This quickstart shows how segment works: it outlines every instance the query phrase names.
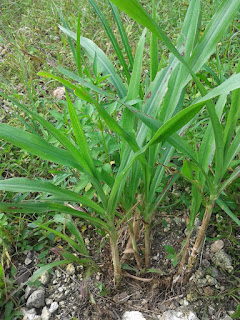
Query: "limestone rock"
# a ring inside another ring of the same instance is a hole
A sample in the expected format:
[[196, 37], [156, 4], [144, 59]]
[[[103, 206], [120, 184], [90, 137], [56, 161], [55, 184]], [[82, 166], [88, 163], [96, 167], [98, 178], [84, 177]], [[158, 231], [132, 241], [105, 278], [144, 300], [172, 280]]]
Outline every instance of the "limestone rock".
[[75, 273], [75, 268], [73, 264], [68, 264], [66, 268], [66, 273], [69, 275], [74, 275]]
[[58, 88], [53, 91], [53, 96], [60, 100], [62, 100], [65, 96], [65, 87], [56, 87]]
[[142, 314], [141, 312], [137, 311], [126, 311], [123, 315], [123, 316], [122, 320], [146, 320]]
[[46, 306], [42, 309], [42, 313], [41, 316], [42, 320], [49, 320], [51, 318], [51, 314], [48, 308]]
[[29, 310], [28, 310], [24, 308], [21, 309], [21, 310], [23, 314], [23, 320], [41, 320], [41, 317], [36, 314], [36, 312], [35, 308], [33, 308]]
[[224, 244], [223, 240], [216, 240], [211, 246], [211, 252], [214, 253], [218, 252], [219, 250], [223, 249], [224, 245]]
[[25, 293], [24, 298], [27, 299], [34, 290], [34, 288], [28, 285], [25, 290]]
[[53, 302], [50, 307], [49, 309], [50, 313], [53, 313], [57, 310], [59, 306], [57, 302]]
[[45, 290], [43, 289], [39, 289], [35, 291], [34, 291], [29, 297], [26, 304], [27, 308], [33, 308], [31, 307], [39, 308], [44, 306], [45, 304], [44, 297], [45, 299]]
[[212, 261], [219, 267], [225, 271], [229, 272], [230, 274], [233, 270], [233, 267], [231, 263], [231, 259], [229, 255], [224, 252], [223, 250], [219, 250], [211, 257]]
[[199, 320], [195, 314], [191, 311], [184, 312], [180, 311], [171, 310], [164, 312], [162, 316], [160, 316], [159, 320]]
[[43, 285], [47, 285], [48, 284], [50, 279], [50, 275], [49, 275], [48, 271], [45, 271], [41, 276], [39, 279], [39, 280]]

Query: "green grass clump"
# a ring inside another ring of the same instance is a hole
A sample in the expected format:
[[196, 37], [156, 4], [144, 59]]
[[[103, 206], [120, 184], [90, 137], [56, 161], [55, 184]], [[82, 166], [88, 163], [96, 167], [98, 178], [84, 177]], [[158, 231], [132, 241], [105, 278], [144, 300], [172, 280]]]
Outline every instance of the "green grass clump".
[[[202, 11], [200, 1], [176, 2], [141, 1], [143, 7], [135, 0], [115, 0], [111, 3], [89, 0], [89, 4], [63, 2], [61, 8], [47, 1], [34, 2], [32, 6], [14, 3], [7, 8], [5, 1], [1, 4], [4, 14], [2, 34], [5, 62], [0, 70], [3, 83], [1, 96], [16, 106], [11, 106], [14, 117], [8, 116], [0, 126], [0, 137], [3, 141], [2, 154], [8, 164], [3, 166], [0, 189], [5, 191], [3, 201], [0, 205], [0, 211], [12, 213], [54, 215], [47, 225], [40, 221], [36, 222], [37, 226], [67, 241], [82, 257], [76, 257], [68, 251], [61, 253], [65, 259], [61, 264], [72, 260], [94, 270], [98, 267], [88, 252], [81, 234], [72, 221], [75, 216], [94, 225], [100, 235], [108, 238], [111, 249], [115, 281], [119, 282], [126, 272], [122, 270], [122, 261], [127, 259], [119, 247], [119, 238], [124, 227], [129, 230], [129, 245], [126, 249], [135, 257], [137, 273], [147, 273], [151, 263], [150, 236], [153, 220], [159, 205], [179, 177], [185, 179], [192, 187], [187, 239], [179, 255], [167, 246], [175, 267], [179, 266], [178, 272], [182, 274], [196, 217], [202, 211], [203, 221], [187, 263], [187, 271], [192, 270], [202, 246], [206, 231], [215, 207], [221, 208], [239, 226], [239, 220], [225, 201], [224, 194], [227, 187], [236, 180], [240, 171], [237, 156], [239, 149], [239, 89], [240, 85], [239, 66], [235, 40], [239, 31], [236, 22], [239, 3], [235, 0], [224, 0], [221, 4], [204, 1]], [[57, 81], [65, 88], [66, 101], [54, 99], [52, 93]], [[141, 226], [144, 230], [144, 251], [138, 244], [138, 236]], [[21, 153], [5, 141], [29, 152], [32, 156]], [[12, 9], [17, 13], [16, 19], [9, 24]], [[53, 224], [64, 224], [64, 230], [54, 229]], [[114, 3], [131, 17], [120, 14]], [[74, 240], [65, 233], [65, 228], [74, 236]], [[80, 10], [80, 20], [75, 16]], [[144, 31], [134, 20], [144, 26]], [[13, 163], [12, 156], [19, 160]], [[101, 20], [103, 28], [99, 28]]]

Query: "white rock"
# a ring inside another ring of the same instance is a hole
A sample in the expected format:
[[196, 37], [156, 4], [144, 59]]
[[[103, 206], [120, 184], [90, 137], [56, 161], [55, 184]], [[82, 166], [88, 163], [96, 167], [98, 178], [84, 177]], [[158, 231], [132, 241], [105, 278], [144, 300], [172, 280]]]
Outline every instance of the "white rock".
[[99, 281], [100, 279], [101, 274], [98, 272], [96, 276], [96, 280]]
[[138, 311], [126, 311], [123, 315], [123, 316], [122, 320], [146, 320], [142, 314], [143, 313], [141, 313]]
[[23, 308], [21, 310], [23, 314], [24, 318], [23, 316], [23, 320], [34, 320], [35, 316], [36, 316], [36, 312], [35, 308], [29, 309], [31, 310], [25, 310], [27, 309]]
[[195, 314], [191, 311], [184, 312], [184, 313], [181, 311], [170, 310], [165, 312], [160, 316], [159, 320], [199, 320]]
[[54, 301], [50, 298], [46, 298], [45, 301], [46, 305], [51, 305], [53, 302]]
[[211, 257], [212, 261], [219, 267], [225, 271], [229, 272], [230, 274], [233, 270], [233, 267], [231, 263], [231, 257], [227, 254], [223, 251], [225, 250], [219, 250]]
[[212, 285], [216, 285], [217, 284], [217, 280], [209, 275], [208, 276], [207, 274], [206, 279], [208, 283], [208, 284]]
[[56, 87], [58, 88], [53, 91], [53, 96], [56, 97], [56, 98], [62, 100], [65, 95], [65, 87]]
[[39, 279], [39, 280], [43, 285], [47, 285], [48, 284], [50, 279], [50, 275], [49, 275], [48, 271], [45, 271], [41, 276]]
[[53, 302], [50, 307], [49, 309], [50, 313], [53, 313], [57, 310], [59, 306], [57, 302]]
[[34, 290], [34, 288], [28, 285], [25, 290], [25, 294], [24, 297], [26, 300], [29, 296]]
[[85, 238], [85, 240], [84, 240], [86, 245], [89, 246], [90, 242], [89, 238]]
[[57, 269], [56, 268], [55, 273], [56, 277], [59, 278], [61, 277], [61, 272]]
[[224, 243], [223, 240], [216, 240], [211, 246], [211, 252], [214, 253], [218, 252], [220, 250], [224, 247]]
[[32, 263], [32, 259], [31, 259], [28, 257], [26, 257], [25, 261], [25, 265], [30, 265]]
[[27, 308], [33, 308], [31, 307], [39, 308], [44, 306], [45, 304], [44, 297], [45, 299], [45, 290], [43, 289], [39, 289], [35, 291], [34, 291], [29, 297], [26, 304]]
[[66, 268], [66, 273], [69, 275], [74, 275], [75, 273], [75, 268], [73, 264], [68, 264]]
[[51, 318], [51, 314], [48, 308], [46, 306], [42, 309], [42, 313], [41, 316], [42, 320], [49, 320]]
[[187, 299], [184, 299], [183, 301], [183, 305], [186, 306], [190, 305], [189, 304], [189, 301], [188, 303]]

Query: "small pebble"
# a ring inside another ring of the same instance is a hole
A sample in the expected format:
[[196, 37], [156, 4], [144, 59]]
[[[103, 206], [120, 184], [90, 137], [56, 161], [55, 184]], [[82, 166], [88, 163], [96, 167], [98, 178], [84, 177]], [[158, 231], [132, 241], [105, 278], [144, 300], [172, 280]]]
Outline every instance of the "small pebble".
[[68, 264], [66, 268], [66, 273], [69, 275], [74, 275], [75, 273], [75, 268], [73, 264]]
[[25, 290], [25, 293], [24, 298], [27, 299], [34, 290], [34, 288], [30, 286], [27, 286]]
[[217, 280], [209, 275], [208, 276], [207, 274], [206, 279], [208, 283], [208, 284], [212, 285], [216, 285], [217, 281]]
[[96, 276], [96, 280], [99, 281], [100, 279], [101, 274], [98, 272]]
[[56, 277], [59, 278], [61, 277], [61, 272], [57, 269], [56, 268], [55, 273]]
[[224, 247], [224, 243], [223, 240], [216, 240], [211, 246], [211, 252], [214, 253], [218, 252], [220, 250]]
[[53, 300], [49, 298], [46, 298], [45, 301], [46, 305], [51, 305], [53, 302]]
[[42, 320], [49, 320], [51, 316], [51, 314], [48, 308], [46, 306], [42, 309], [42, 313], [41, 316]]
[[91, 241], [87, 238], [84, 239], [86, 240], [84, 240], [86, 245], [89, 246], [90, 242]]
[[49, 275], [48, 271], [47, 271], [43, 273], [39, 279], [39, 280], [43, 285], [47, 285], [48, 284], [50, 279], [50, 275]]
[[30, 265], [32, 263], [32, 259], [31, 259], [27, 257], [25, 260], [25, 265]]
[[65, 94], [65, 87], [56, 87], [58, 88], [53, 91], [53, 96], [60, 100], [64, 98]]
[[141, 312], [137, 311], [126, 311], [123, 315], [123, 316], [122, 320], [146, 320]]
[[54, 313], [58, 308], [59, 306], [57, 302], [53, 302], [50, 307], [49, 310], [50, 313]]

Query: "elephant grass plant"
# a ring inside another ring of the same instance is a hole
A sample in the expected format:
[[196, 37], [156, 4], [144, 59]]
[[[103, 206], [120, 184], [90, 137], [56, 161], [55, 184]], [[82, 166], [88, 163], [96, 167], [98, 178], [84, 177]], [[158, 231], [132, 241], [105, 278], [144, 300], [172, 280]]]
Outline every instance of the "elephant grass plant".
[[[190, 236], [202, 199], [206, 199], [206, 212], [188, 263], [189, 270], [193, 265], [202, 243], [214, 204], [218, 204], [238, 223], [240, 223], [221, 200], [222, 191], [239, 175], [239, 167], [234, 170], [230, 178], [222, 182], [228, 167], [239, 150], [240, 138], [238, 129], [240, 74], [235, 74], [211, 90], [201, 82], [197, 72], [202, 69], [215, 50], [218, 43], [226, 31], [240, 5], [239, 0], [223, 0], [202, 35], [199, 35], [201, 0], [191, 0], [176, 48], [157, 23], [154, 0], [152, 16], [146, 12], [137, 0], [112, 0], [109, 4], [122, 41], [122, 48], [118, 43], [107, 21], [94, 0], [89, 0], [101, 21], [112, 44], [119, 62], [115, 67], [102, 50], [91, 40], [80, 35], [80, 18], [79, 14], [77, 33], [72, 33], [59, 10], [62, 23], [61, 30], [66, 34], [76, 62], [76, 73], [58, 66], [56, 70], [60, 76], [44, 72], [38, 74], [58, 81], [65, 86], [68, 112], [72, 126], [70, 134], [63, 133], [57, 126], [3, 93], [1, 94], [40, 124], [41, 130], [46, 130], [55, 143], [50, 143], [43, 138], [42, 134], [32, 133], [0, 123], [0, 138], [42, 158], [73, 169], [80, 177], [87, 176], [97, 195], [97, 202], [70, 189], [59, 187], [46, 180], [34, 180], [19, 178], [0, 180], [0, 190], [15, 192], [40, 192], [48, 195], [35, 201], [30, 200], [19, 203], [0, 203], [0, 209], [4, 212], [47, 213], [61, 213], [78, 217], [89, 222], [109, 237], [114, 271], [115, 283], [119, 282], [123, 274], [121, 265], [129, 252], [134, 254], [138, 269], [148, 269], [150, 265], [150, 227], [158, 206], [180, 173], [193, 185], [193, 197], [190, 222], [188, 228]], [[110, 134], [121, 144], [118, 150], [119, 163], [114, 169], [108, 170], [101, 166], [93, 156], [93, 151], [80, 117], [70, 97], [73, 92], [83, 107], [89, 105], [93, 106], [101, 119], [102, 144], [106, 155], [107, 162], [111, 163], [112, 155], [106, 144], [105, 137]], [[184, 137], [185, 131], [206, 105], [210, 125], [204, 134], [200, 150], [192, 148]], [[139, 40], [134, 58], [117, 7], [125, 12], [132, 18], [145, 27]], [[182, 168], [166, 182], [165, 171], [177, 150], [182, 153], [186, 160]], [[186, 86], [193, 80], [202, 97], [195, 100], [186, 108], [184, 101]], [[145, 42], [147, 32], [150, 32], [150, 58], [148, 75], [142, 80]], [[127, 225], [129, 229], [129, 241], [126, 250], [121, 259], [118, 242], [122, 230]], [[166, 67], [162, 68], [159, 62], [159, 44], [161, 40], [171, 53]], [[226, 125], [220, 122], [226, 97], [233, 90], [231, 109], [228, 113]], [[143, 222], [145, 240], [144, 263], [137, 245], [141, 221]], [[79, 251], [85, 258], [87, 254], [79, 235]], [[76, 204], [88, 209], [93, 213], [76, 210]], [[112, 109], [119, 111], [121, 116], [119, 121]], [[210, 164], [214, 166], [215, 176], [209, 169]], [[162, 192], [158, 192], [159, 186], [165, 183]], [[180, 265], [185, 263], [184, 257]]]

